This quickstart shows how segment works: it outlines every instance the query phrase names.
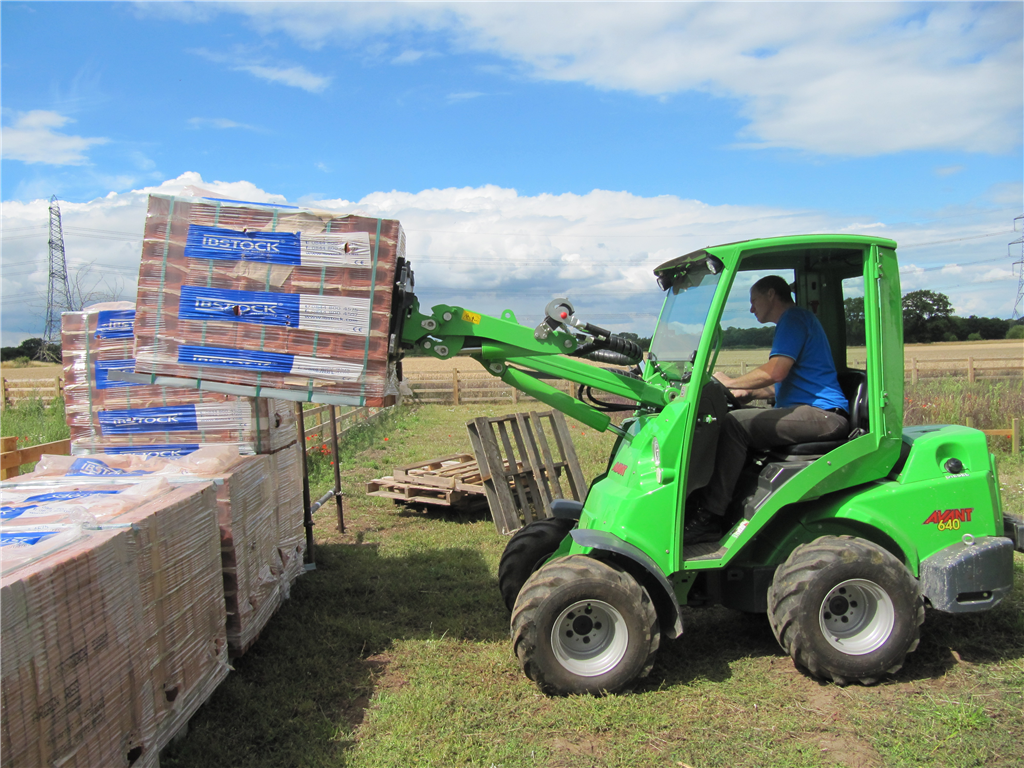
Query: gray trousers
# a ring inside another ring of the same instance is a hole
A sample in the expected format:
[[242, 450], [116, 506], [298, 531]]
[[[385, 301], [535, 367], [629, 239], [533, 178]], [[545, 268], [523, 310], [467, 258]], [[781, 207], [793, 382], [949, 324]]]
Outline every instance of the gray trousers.
[[844, 417], [806, 404], [793, 407], [764, 409], [756, 408], [743, 408], [732, 411], [724, 418], [717, 446], [714, 474], [704, 490], [703, 509], [719, 516], [724, 516], [735, 492], [737, 483], [749, 451], [766, 449], [795, 443], [843, 439], [849, 432], [848, 420]]

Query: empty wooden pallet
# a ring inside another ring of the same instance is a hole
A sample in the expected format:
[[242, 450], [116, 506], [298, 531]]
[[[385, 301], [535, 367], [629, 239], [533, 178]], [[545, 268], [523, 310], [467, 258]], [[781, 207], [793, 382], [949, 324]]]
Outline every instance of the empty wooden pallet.
[[367, 485], [368, 494], [406, 502], [450, 506], [484, 497], [485, 493], [478, 464], [471, 454], [458, 454], [395, 468], [392, 475], [370, 481]]

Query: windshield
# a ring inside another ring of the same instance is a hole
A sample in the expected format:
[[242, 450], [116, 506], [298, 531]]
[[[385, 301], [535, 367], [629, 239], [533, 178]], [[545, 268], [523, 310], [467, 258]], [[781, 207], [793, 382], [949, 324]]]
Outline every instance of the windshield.
[[656, 364], [666, 378], [683, 381], [688, 379], [704, 327], [705, 321], [720, 278], [720, 274], [711, 274], [704, 270], [693, 271], [688, 275], [677, 277], [666, 293], [666, 298], [651, 345], [649, 359]]

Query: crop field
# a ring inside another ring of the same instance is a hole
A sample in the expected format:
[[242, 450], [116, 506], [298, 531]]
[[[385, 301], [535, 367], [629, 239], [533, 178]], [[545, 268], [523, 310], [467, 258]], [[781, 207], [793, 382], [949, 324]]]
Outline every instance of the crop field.
[[[961, 363], [970, 357], [982, 360], [1003, 360], [1015, 364], [1019, 371], [1024, 357], [1024, 342], [1017, 340], [998, 340], [974, 342], [952, 342], [906, 345], [904, 357], [909, 368], [910, 360], [937, 366], [944, 364], [954, 367], [954, 360]], [[409, 373], [444, 372], [456, 368], [462, 372], [484, 371], [480, 365], [469, 357], [455, 357], [448, 360], [439, 360], [428, 357], [409, 357], [403, 363], [403, 370]], [[751, 366], [757, 366], [767, 361], [769, 349], [746, 349], [742, 350], [724, 350], [719, 357], [719, 365], [726, 368], [735, 367], [744, 362]], [[848, 360], [854, 367], [863, 367], [865, 356], [864, 347], [850, 347], [848, 351]]]
[[[897, 675], [875, 686], [837, 687], [802, 674], [779, 648], [764, 616], [749, 616], [723, 609], [685, 609], [683, 638], [663, 643], [653, 673], [630, 692], [604, 697], [546, 697], [522, 674], [509, 642], [508, 616], [497, 590], [497, 565], [507, 539], [497, 533], [489, 515], [407, 507], [365, 494], [366, 483], [403, 464], [470, 450], [464, 423], [475, 417], [510, 413], [510, 405], [404, 407], [348, 436], [341, 462], [346, 531], [339, 532], [333, 509], [316, 514], [316, 569], [299, 578], [287, 603], [192, 722], [187, 735], [160, 760], [163, 768], [325, 766], [364, 768], [452, 765], [513, 768], [817, 766], [1019, 766], [1020, 734], [1024, 725], [1024, 555], [1015, 555], [1016, 590], [1001, 606], [987, 613], [956, 616], [928, 613], [920, 645]], [[587, 480], [602, 470], [613, 436], [569, 423]], [[998, 452], [1003, 504], [1009, 510], [1024, 513], [1024, 460]], [[326, 479], [329, 468], [324, 461], [313, 475]]]
[[62, 376], [63, 372], [62, 366], [57, 363], [33, 363], [24, 367], [14, 367], [6, 363], [0, 366], [0, 375], [9, 380], [24, 379], [51, 379], [55, 376]]

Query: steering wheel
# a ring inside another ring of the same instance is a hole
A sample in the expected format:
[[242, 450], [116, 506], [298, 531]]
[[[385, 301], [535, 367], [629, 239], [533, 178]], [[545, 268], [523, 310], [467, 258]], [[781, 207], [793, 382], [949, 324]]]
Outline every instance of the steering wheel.
[[709, 383], [717, 386], [720, 390], [725, 398], [727, 406], [730, 410], [733, 410], [742, 407], [742, 403], [738, 400], [731, 390], [719, 380], [713, 376], [709, 379]]

